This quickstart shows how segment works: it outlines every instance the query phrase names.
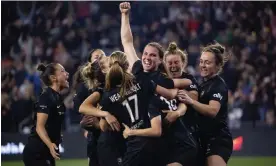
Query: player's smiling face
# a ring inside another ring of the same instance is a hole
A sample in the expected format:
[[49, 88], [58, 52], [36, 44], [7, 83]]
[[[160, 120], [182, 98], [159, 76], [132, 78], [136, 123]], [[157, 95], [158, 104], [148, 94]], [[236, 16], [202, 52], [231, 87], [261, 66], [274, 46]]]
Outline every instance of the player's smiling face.
[[142, 59], [142, 63], [144, 71], [147, 72], [156, 71], [161, 62], [159, 55], [159, 52], [155, 47], [147, 45], [144, 50], [143, 52]]
[[209, 52], [202, 52], [200, 59], [200, 63], [199, 65], [200, 71], [200, 75], [205, 78], [210, 78], [216, 74], [219, 70], [219, 66], [216, 65], [215, 60], [215, 55], [213, 53]]
[[183, 72], [184, 67], [184, 63], [182, 61], [180, 56], [176, 54], [170, 54], [169, 56], [168, 54], [165, 60], [166, 65], [169, 70], [170, 73], [172, 74], [173, 78], [177, 78], [181, 77], [181, 76]]

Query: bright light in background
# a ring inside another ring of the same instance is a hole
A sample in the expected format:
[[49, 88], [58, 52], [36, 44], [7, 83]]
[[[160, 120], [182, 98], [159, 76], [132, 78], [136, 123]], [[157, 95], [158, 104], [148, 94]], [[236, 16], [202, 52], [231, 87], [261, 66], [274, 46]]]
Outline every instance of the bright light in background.
[[[17, 143], [19, 144], [13, 142], [9, 142], [5, 145], [1, 145], [1, 154], [5, 155], [16, 154], [22, 154], [25, 146], [22, 142]], [[60, 145], [59, 145], [59, 149], [60, 153], [64, 153], [65, 148]]]
[[236, 151], [240, 151], [242, 149], [243, 141], [243, 137], [241, 136], [238, 137], [233, 140], [233, 150]]

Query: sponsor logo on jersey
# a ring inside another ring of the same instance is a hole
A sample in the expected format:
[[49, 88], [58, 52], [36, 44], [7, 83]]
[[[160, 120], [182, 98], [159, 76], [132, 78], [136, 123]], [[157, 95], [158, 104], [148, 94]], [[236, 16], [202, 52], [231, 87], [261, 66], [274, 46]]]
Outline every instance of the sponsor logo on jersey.
[[197, 86], [194, 84], [193, 84], [189, 86], [191, 87], [189, 88], [196, 89], [197, 89]]
[[215, 94], [213, 94], [213, 97], [218, 98], [221, 100], [222, 100], [223, 96], [219, 93]]

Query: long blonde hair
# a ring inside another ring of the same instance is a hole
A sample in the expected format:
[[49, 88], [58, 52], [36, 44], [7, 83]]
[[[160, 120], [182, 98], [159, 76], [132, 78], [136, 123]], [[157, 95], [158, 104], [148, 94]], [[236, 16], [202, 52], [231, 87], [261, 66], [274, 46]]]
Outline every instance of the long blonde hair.
[[96, 61], [92, 62], [94, 63], [89, 62], [84, 65], [80, 67], [81, 77], [88, 89], [92, 89], [97, 87], [101, 84], [104, 83], [104, 79], [105, 77], [102, 71], [98, 62]]
[[127, 58], [124, 52], [118, 51], [116, 51], [112, 53], [109, 58], [109, 64], [110, 68], [106, 75], [105, 89], [110, 90], [118, 86], [120, 87], [120, 92], [119, 92], [122, 99], [125, 97], [125, 93], [129, 87], [130, 88], [132, 86], [134, 77], [133, 75], [127, 72], [128, 66], [129, 68], [129, 62], [128, 64]]

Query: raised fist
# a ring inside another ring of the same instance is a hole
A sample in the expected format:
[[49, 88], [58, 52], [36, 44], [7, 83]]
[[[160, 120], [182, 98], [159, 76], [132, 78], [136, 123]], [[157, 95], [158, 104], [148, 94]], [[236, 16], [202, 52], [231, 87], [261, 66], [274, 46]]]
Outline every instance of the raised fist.
[[123, 3], [119, 3], [121, 4], [119, 5], [121, 13], [128, 13], [131, 8], [130, 3], [128, 2], [121, 2]]

